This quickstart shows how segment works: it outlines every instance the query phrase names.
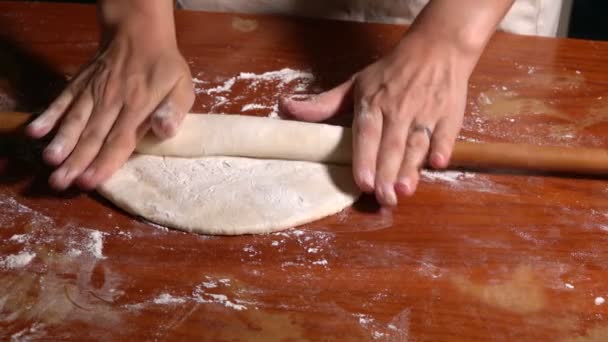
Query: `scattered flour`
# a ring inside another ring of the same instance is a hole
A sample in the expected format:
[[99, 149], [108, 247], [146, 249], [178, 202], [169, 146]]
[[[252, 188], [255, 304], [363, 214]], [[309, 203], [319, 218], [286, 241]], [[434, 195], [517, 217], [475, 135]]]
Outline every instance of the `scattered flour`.
[[[244, 72], [224, 80], [220, 83], [215, 85], [211, 82], [199, 78], [202, 73], [191, 79], [195, 85], [195, 93], [209, 95], [212, 101], [204, 111], [209, 112], [225, 112], [234, 105], [240, 105], [242, 113], [253, 111], [271, 117], [278, 118], [279, 110], [278, 101], [281, 96], [297, 93], [307, 93], [315, 79], [314, 75], [307, 71], [286, 68], [279, 70], [266, 72], [260, 74]], [[255, 99], [255, 102], [247, 102], [247, 99]], [[234, 89], [238, 88], [238, 95]]]
[[438, 181], [450, 183], [454, 183], [460, 180], [475, 178], [475, 174], [467, 172], [451, 171], [439, 171], [423, 170], [421, 173], [422, 178], [428, 181], [434, 182]]
[[218, 286], [218, 284], [216, 282], [212, 281], [205, 281], [207, 282], [202, 282], [202, 286], [209, 289], [212, 288], [217, 288]]
[[602, 297], [596, 297], [594, 301], [595, 305], [599, 306], [600, 305], [604, 304], [605, 303], [605, 299]]
[[99, 259], [105, 259], [105, 257], [102, 253], [103, 247], [103, 236], [102, 232], [98, 231], [92, 231], [90, 234], [90, 240], [86, 247], [89, 252], [94, 256]]
[[81, 255], [82, 253], [82, 251], [78, 249], [73, 248], [69, 250], [68, 249], [67, 255], [71, 257], [77, 257]]
[[384, 337], [385, 335], [384, 333], [377, 331], [373, 331], [372, 336], [375, 339], [379, 339]]
[[15, 234], [8, 240], [11, 241], [12, 241], [20, 243], [25, 243], [29, 241], [30, 237], [28, 234]]
[[365, 326], [366, 326], [374, 322], [374, 318], [371, 317], [371, 316], [363, 314], [355, 314], [355, 315], [358, 319], [360, 325]]
[[44, 337], [39, 335], [45, 333], [43, 329], [44, 325], [41, 323], [36, 322], [31, 326], [24, 329], [16, 333], [11, 336], [11, 342], [25, 341], [36, 340], [42, 340]]
[[154, 299], [153, 302], [156, 304], [164, 305], [169, 304], [182, 304], [186, 302], [188, 298], [179, 297], [175, 297], [167, 293], [163, 293]]
[[55, 223], [51, 218], [25, 205], [18, 202], [15, 198], [8, 196], [0, 195], [0, 217], [0, 228], [11, 226], [17, 219], [25, 217], [29, 220], [29, 225], [34, 226], [51, 226]]
[[226, 291], [231, 285], [231, 280], [227, 278], [215, 278], [206, 276], [204, 281], [195, 287], [190, 296], [176, 296], [170, 293], [166, 292], [159, 295], [150, 300], [139, 303], [124, 305], [130, 309], [139, 310], [150, 304], [165, 305], [184, 304], [189, 302], [202, 303], [210, 303], [219, 304], [231, 309], [240, 311], [249, 309], [244, 304], [252, 305], [256, 303], [249, 301], [236, 298], [231, 298], [226, 294], [208, 292], [211, 288], [213, 292]]
[[192, 299], [199, 303], [215, 303], [223, 305], [228, 308], [231, 308], [238, 311], [246, 310], [247, 307], [232, 301], [224, 294], [206, 293], [203, 286], [198, 285], [194, 290], [192, 294]]
[[246, 112], [244, 111], [249, 111], [263, 109], [274, 109], [273, 106], [269, 106], [253, 103], [255, 104], [248, 104], [244, 105], [241, 109], [241, 111]]
[[21, 268], [27, 265], [35, 258], [36, 254], [32, 252], [27, 251], [23, 251], [18, 254], [10, 255], [0, 258], [0, 267], [4, 268], [13, 269]]

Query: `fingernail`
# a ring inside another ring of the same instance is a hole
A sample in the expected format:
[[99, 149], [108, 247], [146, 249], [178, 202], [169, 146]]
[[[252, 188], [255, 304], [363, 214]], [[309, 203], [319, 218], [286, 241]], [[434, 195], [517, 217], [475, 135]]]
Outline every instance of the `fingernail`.
[[395, 190], [401, 195], [405, 196], [409, 196], [412, 192], [412, 187], [409, 178], [405, 177], [403, 178], [402, 178], [397, 182], [395, 186]]
[[294, 101], [302, 102], [311, 101], [313, 98], [313, 96], [304, 94], [297, 94], [292, 96], [287, 100]]
[[65, 181], [67, 174], [67, 169], [63, 168], [59, 168], [52, 174], [49, 180], [51, 184], [55, 187], [62, 189], [66, 188], [66, 184], [67, 182]]
[[394, 186], [391, 184], [383, 184], [381, 188], [381, 191], [384, 199], [387, 204], [391, 206], [395, 206], [397, 203], [397, 198], [394, 190]]
[[62, 153], [64, 149], [63, 143], [56, 142], [51, 144], [45, 149], [45, 153], [53, 157], [59, 157]]
[[176, 126], [175, 121], [168, 117], [164, 117], [166, 118], [161, 119], [161, 123], [160, 123], [162, 128], [166, 133], [171, 134], [176, 130]]
[[445, 162], [445, 159], [442, 154], [436, 152], [432, 154], [430, 159], [433, 167], [438, 166], [443, 166]]
[[30, 129], [38, 130], [40, 129], [46, 125], [46, 118], [41, 116], [36, 119], [29, 124]]
[[360, 179], [368, 189], [373, 189], [374, 187], [374, 177], [371, 171], [369, 170], [365, 170], [360, 172]]

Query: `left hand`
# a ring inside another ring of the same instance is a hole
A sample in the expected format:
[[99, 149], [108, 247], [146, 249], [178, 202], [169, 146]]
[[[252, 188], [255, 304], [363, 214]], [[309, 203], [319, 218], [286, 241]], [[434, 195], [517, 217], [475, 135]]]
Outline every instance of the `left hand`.
[[415, 192], [420, 177], [419, 172], [427, 161], [435, 168], [444, 168], [448, 165], [454, 144], [462, 124], [466, 101], [468, 79], [476, 62], [457, 48], [448, 44], [433, 44], [427, 37], [410, 35], [405, 37], [391, 53], [357, 73], [347, 81], [331, 90], [302, 101], [295, 97], [283, 99], [281, 103], [284, 112], [298, 119], [309, 121], [323, 121], [334, 115], [347, 104], [354, 106], [353, 131], [353, 172], [356, 183], [365, 192], [374, 192], [379, 203], [385, 206], [396, 206], [399, 196], [409, 196]]

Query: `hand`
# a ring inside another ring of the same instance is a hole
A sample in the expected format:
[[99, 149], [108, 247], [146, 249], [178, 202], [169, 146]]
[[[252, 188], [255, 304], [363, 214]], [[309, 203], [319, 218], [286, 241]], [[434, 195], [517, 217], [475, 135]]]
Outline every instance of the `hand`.
[[354, 108], [353, 129], [353, 172], [356, 183], [364, 192], [375, 192], [378, 201], [385, 206], [394, 206], [398, 203], [397, 195], [408, 196], [415, 192], [419, 178], [419, 170], [428, 160], [434, 168], [447, 168], [455, 141], [461, 126], [466, 102], [467, 84], [474, 63], [449, 45], [433, 44], [419, 36], [410, 36], [404, 38], [392, 52], [355, 75], [346, 82], [331, 90], [303, 101], [298, 101], [296, 97], [282, 100], [282, 109], [288, 114], [300, 119], [310, 121], [323, 121], [336, 114], [341, 108], [352, 103]]
[[[139, 138], [151, 127], [157, 136], [164, 138], [174, 135], [181, 121], [192, 105], [194, 98], [192, 81], [188, 66], [178, 50], [173, 27], [172, 8], [170, 3], [169, 12], [170, 20], [153, 20], [149, 16], [136, 14], [116, 25], [106, 28], [105, 40], [96, 56], [75, 77], [49, 108], [28, 126], [27, 131], [32, 137], [41, 138], [57, 127], [56, 134], [43, 153], [43, 157], [49, 164], [59, 167], [51, 174], [49, 182], [53, 188], [64, 190], [76, 181], [83, 188], [92, 189], [107, 178], [125, 162], [133, 151]], [[112, 2], [113, 7], [128, 3]]]

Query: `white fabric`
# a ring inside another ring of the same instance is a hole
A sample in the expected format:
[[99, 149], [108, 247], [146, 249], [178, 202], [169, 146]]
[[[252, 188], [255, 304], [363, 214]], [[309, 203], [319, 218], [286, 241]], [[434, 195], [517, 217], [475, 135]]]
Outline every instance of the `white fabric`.
[[[253, 13], [264, 14], [276, 14], [325, 18], [343, 20], [405, 24], [410, 24], [430, 0], [178, 0], [181, 8], [221, 12]], [[500, 24], [499, 29], [513, 33], [546, 36], [555, 36], [558, 30], [563, 0], [516, 0], [508, 14]]]

